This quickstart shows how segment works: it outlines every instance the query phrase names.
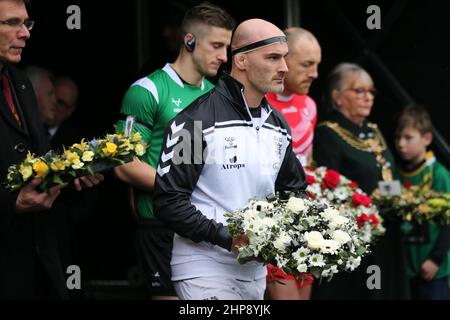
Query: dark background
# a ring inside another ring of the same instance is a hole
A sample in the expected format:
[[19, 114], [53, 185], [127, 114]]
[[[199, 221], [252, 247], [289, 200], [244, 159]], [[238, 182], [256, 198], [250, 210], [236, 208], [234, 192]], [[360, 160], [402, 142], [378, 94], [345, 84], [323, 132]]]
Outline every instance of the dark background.
[[[37, 22], [26, 47], [21, 65], [35, 64], [72, 77], [78, 82], [81, 92], [79, 107], [74, 117], [75, 122], [86, 137], [100, 136], [113, 130], [113, 125], [117, 119], [122, 97], [129, 85], [139, 78], [172, 61], [176, 54], [170, 49], [167, 32], [180, 22], [184, 11], [198, 1], [143, 1], [135, 0], [124, 2], [86, 1], [82, 0], [44, 1], [32, 1], [29, 14]], [[352, 24], [363, 40], [368, 41], [381, 32], [385, 32], [376, 47], [372, 50], [413, 99], [427, 106], [436, 127], [447, 142], [449, 137], [449, 125], [450, 61], [450, 23], [448, 5], [440, 1], [310, 1], [300, 1], [301, 25], [314, 33], [322, 46], [323, 61], [319, 69], [320, 77], [313, 85], [311, 95], [318, 103], [320, 118], [325, 112], [320, 100], [325, 76], [332, 67], [342, 61], [356, 61], [362, 64], [373, 76], [378, 93], [371, 119], [379, 124], [387, 140], [392, 141], [393, 115], [400, 110], [404, 103], [398, 89], [393, 89], [383, 72], [364, 55], [364, 47], [357, 44], [356, 36], [348, 32], [339, 17], [338, 10]], [[134, 226], [125, 198], [126, 188], [111, 175], [107, 175], [107, 182], [100, 188], [102, 200], [89, 219], [85, 220], [79, 228], [79, 237], [83, 277], [89, 280], [127, 279], [135, 263], [132, 241]], [[210, 1], [223, 7], [238, 21], [257, 17], [269, 20], [284, 29], [284, 1], [265, 2], [259, 1]], [[366, 26], [367, 15], [366, 10], [372, 3], [381, 7], [382, 30], [368, 30]], [[81, 7], [81, 30], [67, 30], [67, 7], [73, 3]], [[404, 5], [389, 29], [386, 18], [399, 2]]]

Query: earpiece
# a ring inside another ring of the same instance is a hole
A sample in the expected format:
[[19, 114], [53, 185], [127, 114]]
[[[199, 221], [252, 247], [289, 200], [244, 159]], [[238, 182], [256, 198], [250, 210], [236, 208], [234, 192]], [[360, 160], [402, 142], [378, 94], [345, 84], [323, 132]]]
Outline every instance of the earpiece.
[[194, 35], [192, 35], [192, 36], [189, 40], [185, 42], [185, 47], [188, 52], [193, 52], [195, 48], [195, 43], [196, 39]]

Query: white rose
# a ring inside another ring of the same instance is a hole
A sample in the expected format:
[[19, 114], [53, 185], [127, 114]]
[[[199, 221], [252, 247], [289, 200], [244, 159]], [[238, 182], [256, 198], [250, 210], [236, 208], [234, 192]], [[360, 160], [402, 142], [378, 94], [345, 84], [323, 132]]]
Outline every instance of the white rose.
[[308, 269], [306, 264], [299, 264], [297, 268], [298, 272], [303, 273], [307, 272], [307, 268]]
[[320, 249], [324, 240], [322, 235], [321, 233], [316, 231], [311, 231], [313, 232], [309, 232], [304, 235], [304, 238], [307, 243], [309, 248], [314, 249]]
[[293, 211], [291, 212], [296, 212], [296, 213], [304, 211], [306, 208], [303, 199], [298, 198], [294, 197], [291, 197], [286, 205], [286, 209]]
[[342, 245], [350, 241], [351, 241], [351, 237], [345, 232], [341, 230], [337, 230], [333, 232], [332, 237], [334, 240], [338, 242]]
[[349, 222], [349, 219], [345, 217], [341, 216], [335, 216], [337, 217], [333, 217], [330, 221], [329, 226], [331, 229], [335, 229], [338, 228], [343, 225]]

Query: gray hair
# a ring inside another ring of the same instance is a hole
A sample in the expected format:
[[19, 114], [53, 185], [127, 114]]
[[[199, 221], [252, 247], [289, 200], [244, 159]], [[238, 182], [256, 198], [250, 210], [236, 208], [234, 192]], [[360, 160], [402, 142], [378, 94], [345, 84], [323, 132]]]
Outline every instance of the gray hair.
[[367, 71], [357, 64], [353, 63], [344, 62], [339, 64], [335, 66], [329, 74], [327, 80], [327, 89], [325, 93], [325, 99], [327, 104], [336, 109], [338, 109], [333, 99], [332, 94], [334, 90], [340, 91], [344, 88], [344, 84], [350, 79], [359, 79], [364, 78], [373, 84], [373, 80]]

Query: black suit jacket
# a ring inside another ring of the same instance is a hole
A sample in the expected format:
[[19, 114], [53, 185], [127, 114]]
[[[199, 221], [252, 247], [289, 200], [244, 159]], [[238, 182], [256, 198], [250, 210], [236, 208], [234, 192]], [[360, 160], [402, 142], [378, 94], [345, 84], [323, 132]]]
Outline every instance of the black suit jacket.
[[[51, 211], [45, 211], [33, 213], [18, 213], [14, 211], [17, 193], [11, 193], [0, 185], [0, 299], [27, 299], [36, 297], [37, 281], [37, 270], [40, 266], [48, 275], [50, 284], [61, 298], [67, 297], [64, 273], [61, 267], [55, 230], [56, 230], [55, 220]], [[14, 67], [5, 65], [14, 89], [18, 112], [22, 121], [22, 128], [17, 124], [11, 112], [7, 107], [4, 97], [0, 93], [0, 178], [3, 182], [7, 173], [7, 168], [12, 164], [20, 163], [26, 156], [27, 149], [39, 155], [45, 153], [48, 148], [47, 136], [40, 122], [35, 94], [29, 81], [24, 74]]]

